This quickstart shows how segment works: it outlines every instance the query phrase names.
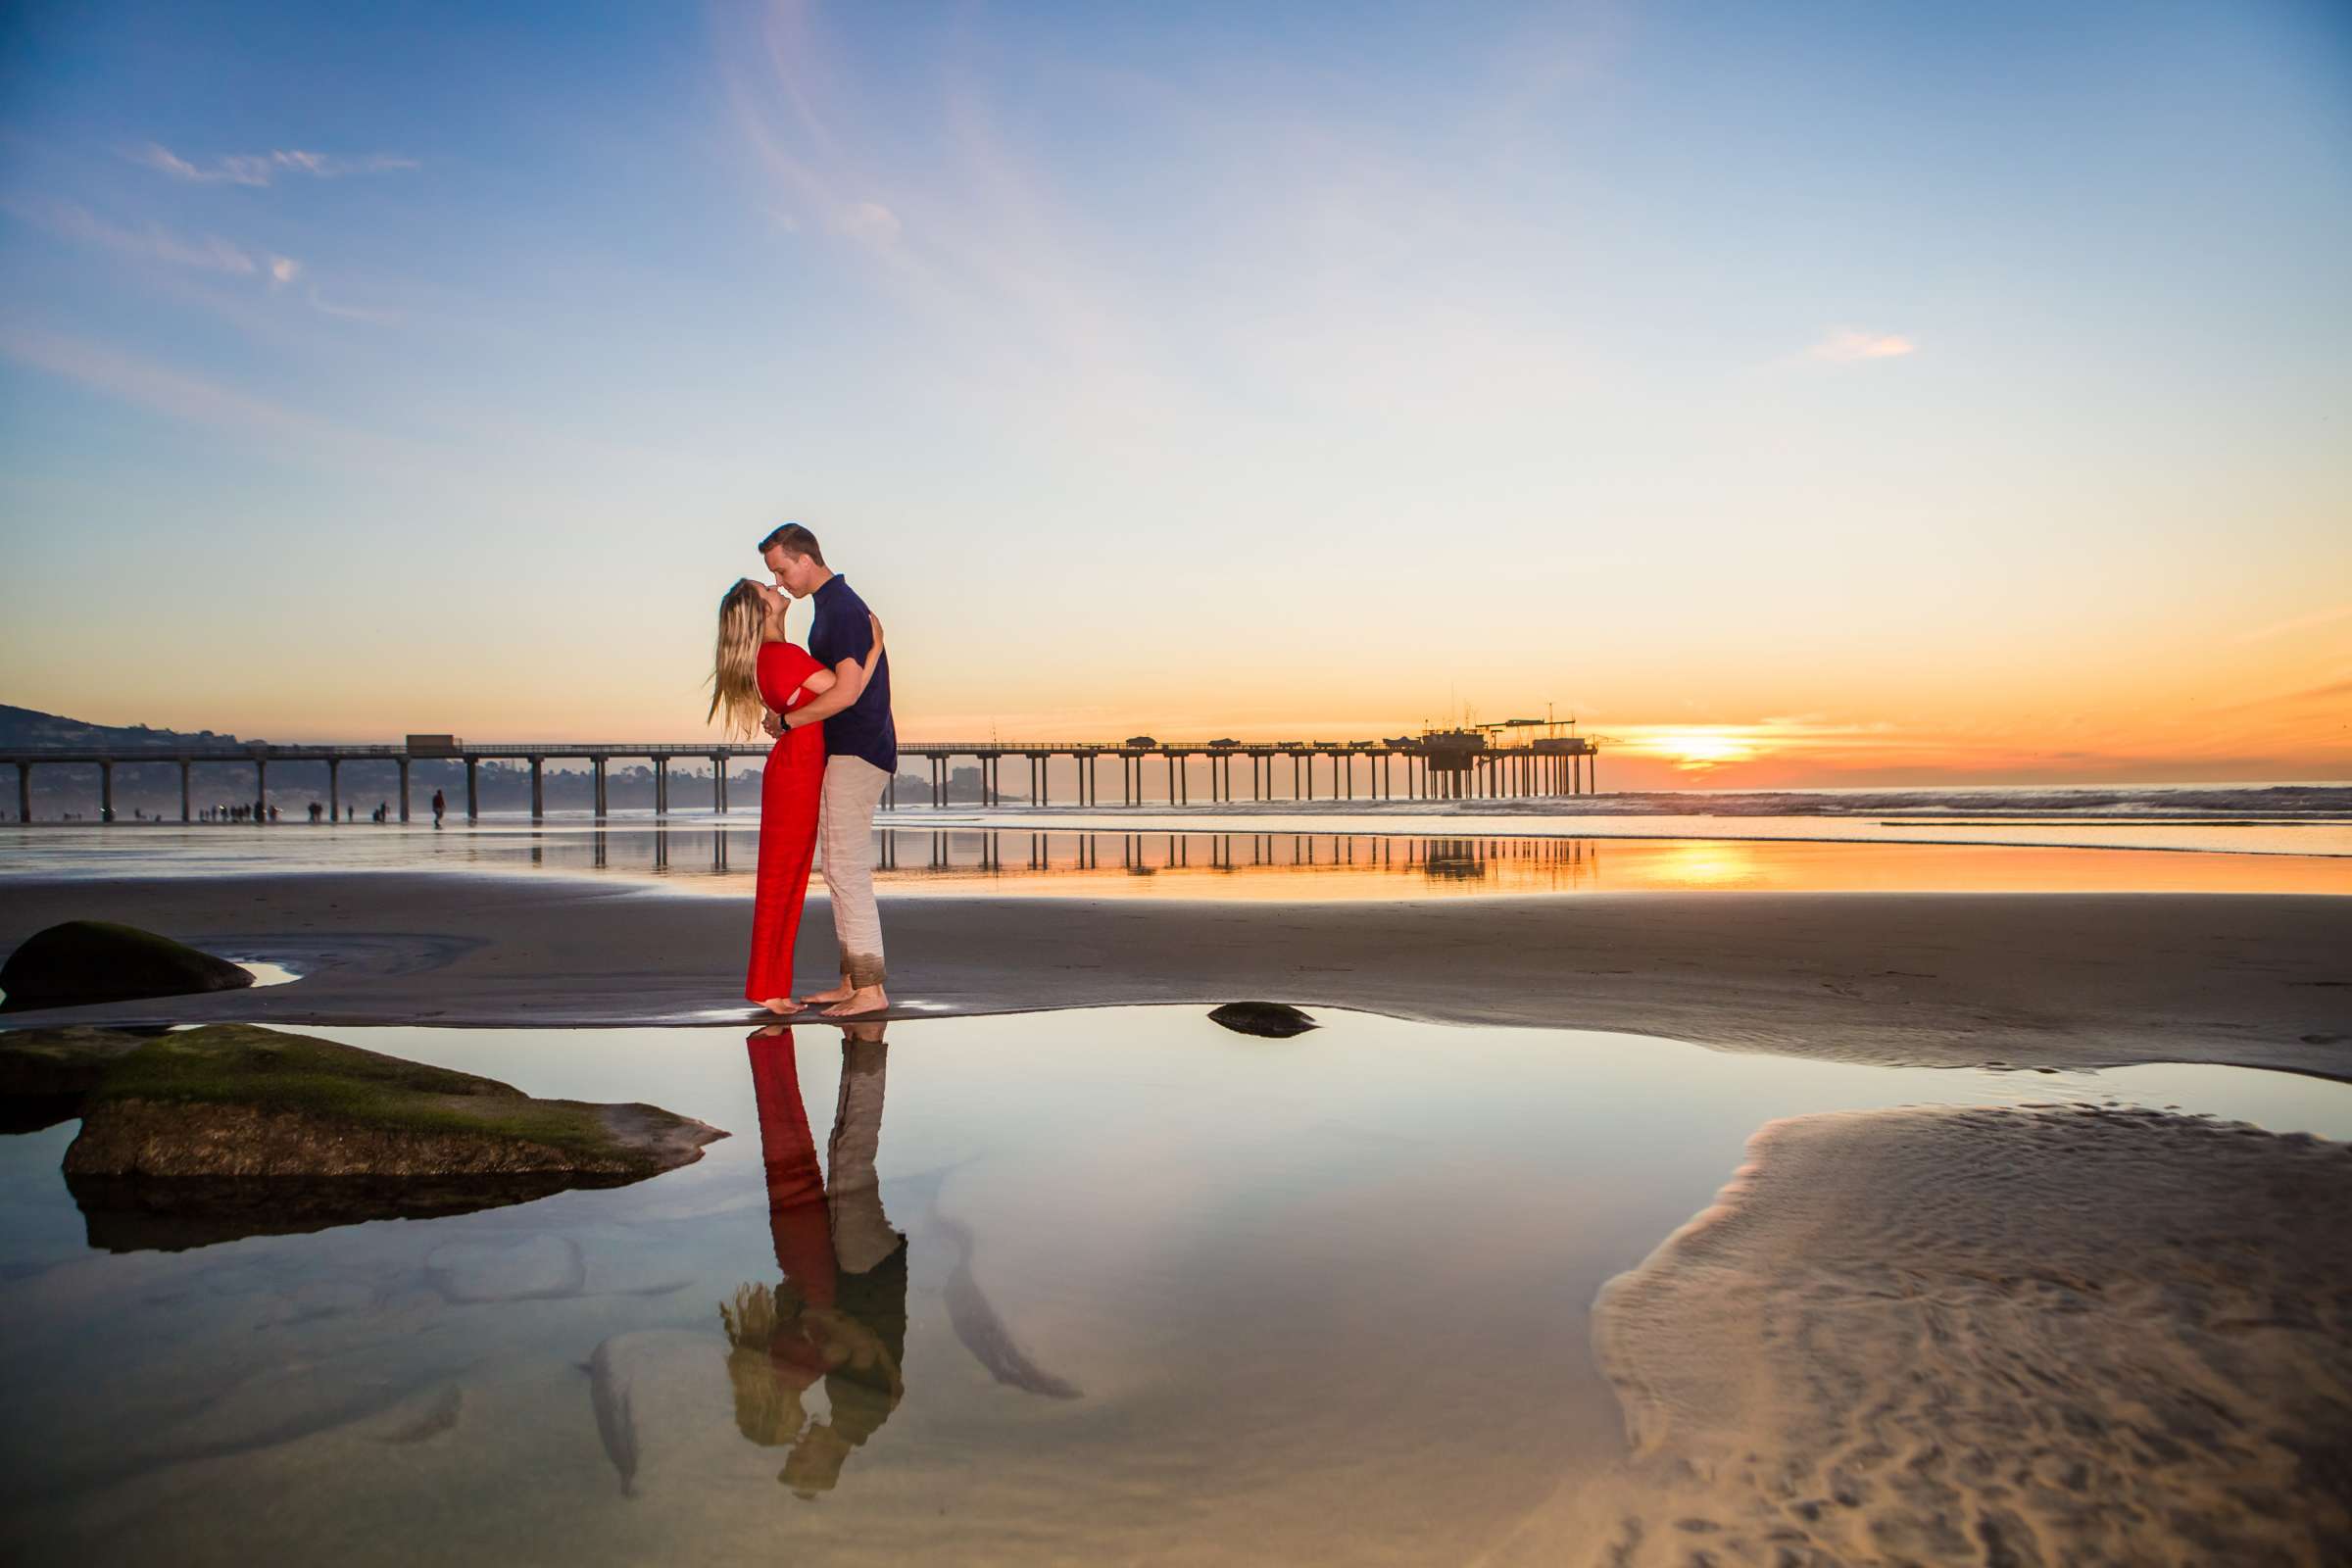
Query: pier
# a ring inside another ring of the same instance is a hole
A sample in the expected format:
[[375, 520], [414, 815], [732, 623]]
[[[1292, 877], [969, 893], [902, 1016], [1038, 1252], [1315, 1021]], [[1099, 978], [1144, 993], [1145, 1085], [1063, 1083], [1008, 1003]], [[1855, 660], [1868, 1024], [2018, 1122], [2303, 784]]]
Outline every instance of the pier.
[[[956, 761], [977, 764], [981, 807], [1004, 805], [1004, 764], [1010, 758], [1026, 769], [1027, 799], [1036, 806], [1052, 806], [1054, 763], [1062, 762], [1071, 783], [1063, 804], [1083, 808], [1102, 806], [1104, 774], [1114, 774], [1118, 806], [1186, 805], [1241, 801], [1528, 799], [1594, 794], [1598, 743], [1548, 720], [1516, 721], [1374, 741], [1168, 741], [1139, 735], [1122, 742], [1003, 740], [901, 743], [901, 770], [884, 793], [883, 808], [896, 809], [910, 759], [921, 758], [927, 769], [929, 806], [945, 808]], [[411, 734], [399, 745], [251, 744], [194, 748], [26, 748], [0, 753], [17, 770], [17, 821], [32, 821], [32, 779], [35, 766], [96, 765], [100, 778], [100, 822], [115, 821], [114, 768], [177, 764], [180, 821], [192, 820], [192, 768], [223, 764], [252, 767], [256, 802], [266, 802], [271, 765], [324, 764], [328, 819], [340, 817], [345, 763], [389, 764], [397, 770], [397, 820], [412, 819], [412, 766], [420, 760], [464, 764], [466, 817], [480, 817], [480, 771], [484, 762], [520, 763], [528, 768], [531, 817], [545, 817], [545, 770], [553, 760], [588, 763], [595, 817], [609, 815], [608, 774], [613, 761], [645, 760], [653, 771], [655, 815], [669, 814], [673, 765], [709, 764], [712, 810], [729, 811], [729, 762], [767, 758], [768, 743], [545, 741], [471, 743], [451, 735]]]

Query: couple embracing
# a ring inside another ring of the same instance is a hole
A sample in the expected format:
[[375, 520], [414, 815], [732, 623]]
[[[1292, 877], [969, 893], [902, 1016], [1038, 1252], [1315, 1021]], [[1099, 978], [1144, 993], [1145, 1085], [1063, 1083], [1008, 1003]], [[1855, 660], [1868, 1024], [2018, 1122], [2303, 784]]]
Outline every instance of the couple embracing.
[[[878, 1014], [886, 1008], [884, 946], [873, 891], [871, 838], [874, 811], [897, 769], [897, 742], [881, 625], [845, 578], [828, 568], [815, 534], [790, 522], [769, 533], [758, 547], [773, 584], [743, 578], [721, 599], [710, 717], [722, 717], [729, 734], [766, 733], [775, 739], [762, 778], [759, 863], [746, 998], [781, 1016], [820, 1006], [829, 1018]], [[793, 953], [814, 856], [820, 843], [839, 953], [839, 985], [802, 998], [793, 991]], [[784, 622], [793, 600], [809, 599], [813, 612], [806, 648], [788, 641]]]

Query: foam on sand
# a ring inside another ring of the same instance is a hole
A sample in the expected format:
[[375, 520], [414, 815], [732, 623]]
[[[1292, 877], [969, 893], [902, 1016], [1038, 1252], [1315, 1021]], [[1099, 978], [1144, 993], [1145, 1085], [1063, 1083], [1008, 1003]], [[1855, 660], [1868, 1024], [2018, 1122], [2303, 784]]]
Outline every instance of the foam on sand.
[[1620, 1473], [1530, 1525], [1556, 1543], [1563, 1527], [1597, 1560], [1632, 1563], [2317, 1563], [2352, 1561], [2352, 1148], [2232, 1124], [2078, 1106], [1912, 1110], [1809, 1116], [1768, 1125], [1720, 1200], [1601, 1294], [1593, 1331], [1600, 1360], [1623, 1403], [1632, 1452]]

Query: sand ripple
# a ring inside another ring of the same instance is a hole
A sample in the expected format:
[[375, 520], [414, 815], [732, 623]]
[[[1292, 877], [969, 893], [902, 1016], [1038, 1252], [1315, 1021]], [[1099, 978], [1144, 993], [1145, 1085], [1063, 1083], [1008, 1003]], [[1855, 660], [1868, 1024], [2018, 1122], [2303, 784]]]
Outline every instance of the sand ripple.
[[1632, 1563], [2309, 1564], [2352, 1561], [2352, 1148], [2152, 1113], [2043, 1107], [1815, 1115], [1766, 1127], [1722, 1199], [1602, 1294], [1594, 1340], [1626, 1411], [1633, 1456], [1607, 1487], [1579, 1489], [1539, 1530], [1557, 1548], [1564, 1528], [1593, 1561]]

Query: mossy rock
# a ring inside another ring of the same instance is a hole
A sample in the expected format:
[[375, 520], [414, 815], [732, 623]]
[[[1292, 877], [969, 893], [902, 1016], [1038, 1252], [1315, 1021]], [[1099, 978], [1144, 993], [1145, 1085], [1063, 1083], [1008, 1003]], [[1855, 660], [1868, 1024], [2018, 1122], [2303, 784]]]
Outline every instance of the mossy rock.
[[0, 1099], [82, 1098], [92, 1092], [115, 1065], [145, 1043], [140, 1035], [86, 1026], [0, 1032]]
[[242, 1023], [154, 1034], [76, 1028], [0, 1032], [0, 1131], [27, 1131], [78, 1116], [83, 1126], [63, 1160], [67, 1183], [85, 1216], [92, 1246], [111, 1250], [178, 1250], [250, 1236], [298, 1233], [368, 1220], [434, 1217], [526, 1201], [574, 1188], [624, 1185], [693, 1161], [725, 1132], [651, 1105], [537, 1100], [505, 1083], [310, 1037]]
[[102, 921], [70, 921], [44, 929], [24, 941], [0, 967], [1, 1011], [214, 992], [253, 985], [253, 974], [238, 965], [162, 936], [130, 926]]
[[505, 1083], [316, 1038], [245, 1024], [220, 1024], [162, 1035], [118, 1057], [86, 1099], [82, 1133], [65, 1156], [69, 1174], [156, 1177], [386, 1177], [548, 1173], [636, 1179], [690, 1162], [723, 1132], [658, 1107], [535, 1099]]
[[1287, 1039], [1319, 1027], [1310, 1015], [1294, 1005], [1261, 1002], [1236, 1002], [1219, 1006], [1208, 1013], [1211, 1020], [1233, 1031], [1262, 1038]]

